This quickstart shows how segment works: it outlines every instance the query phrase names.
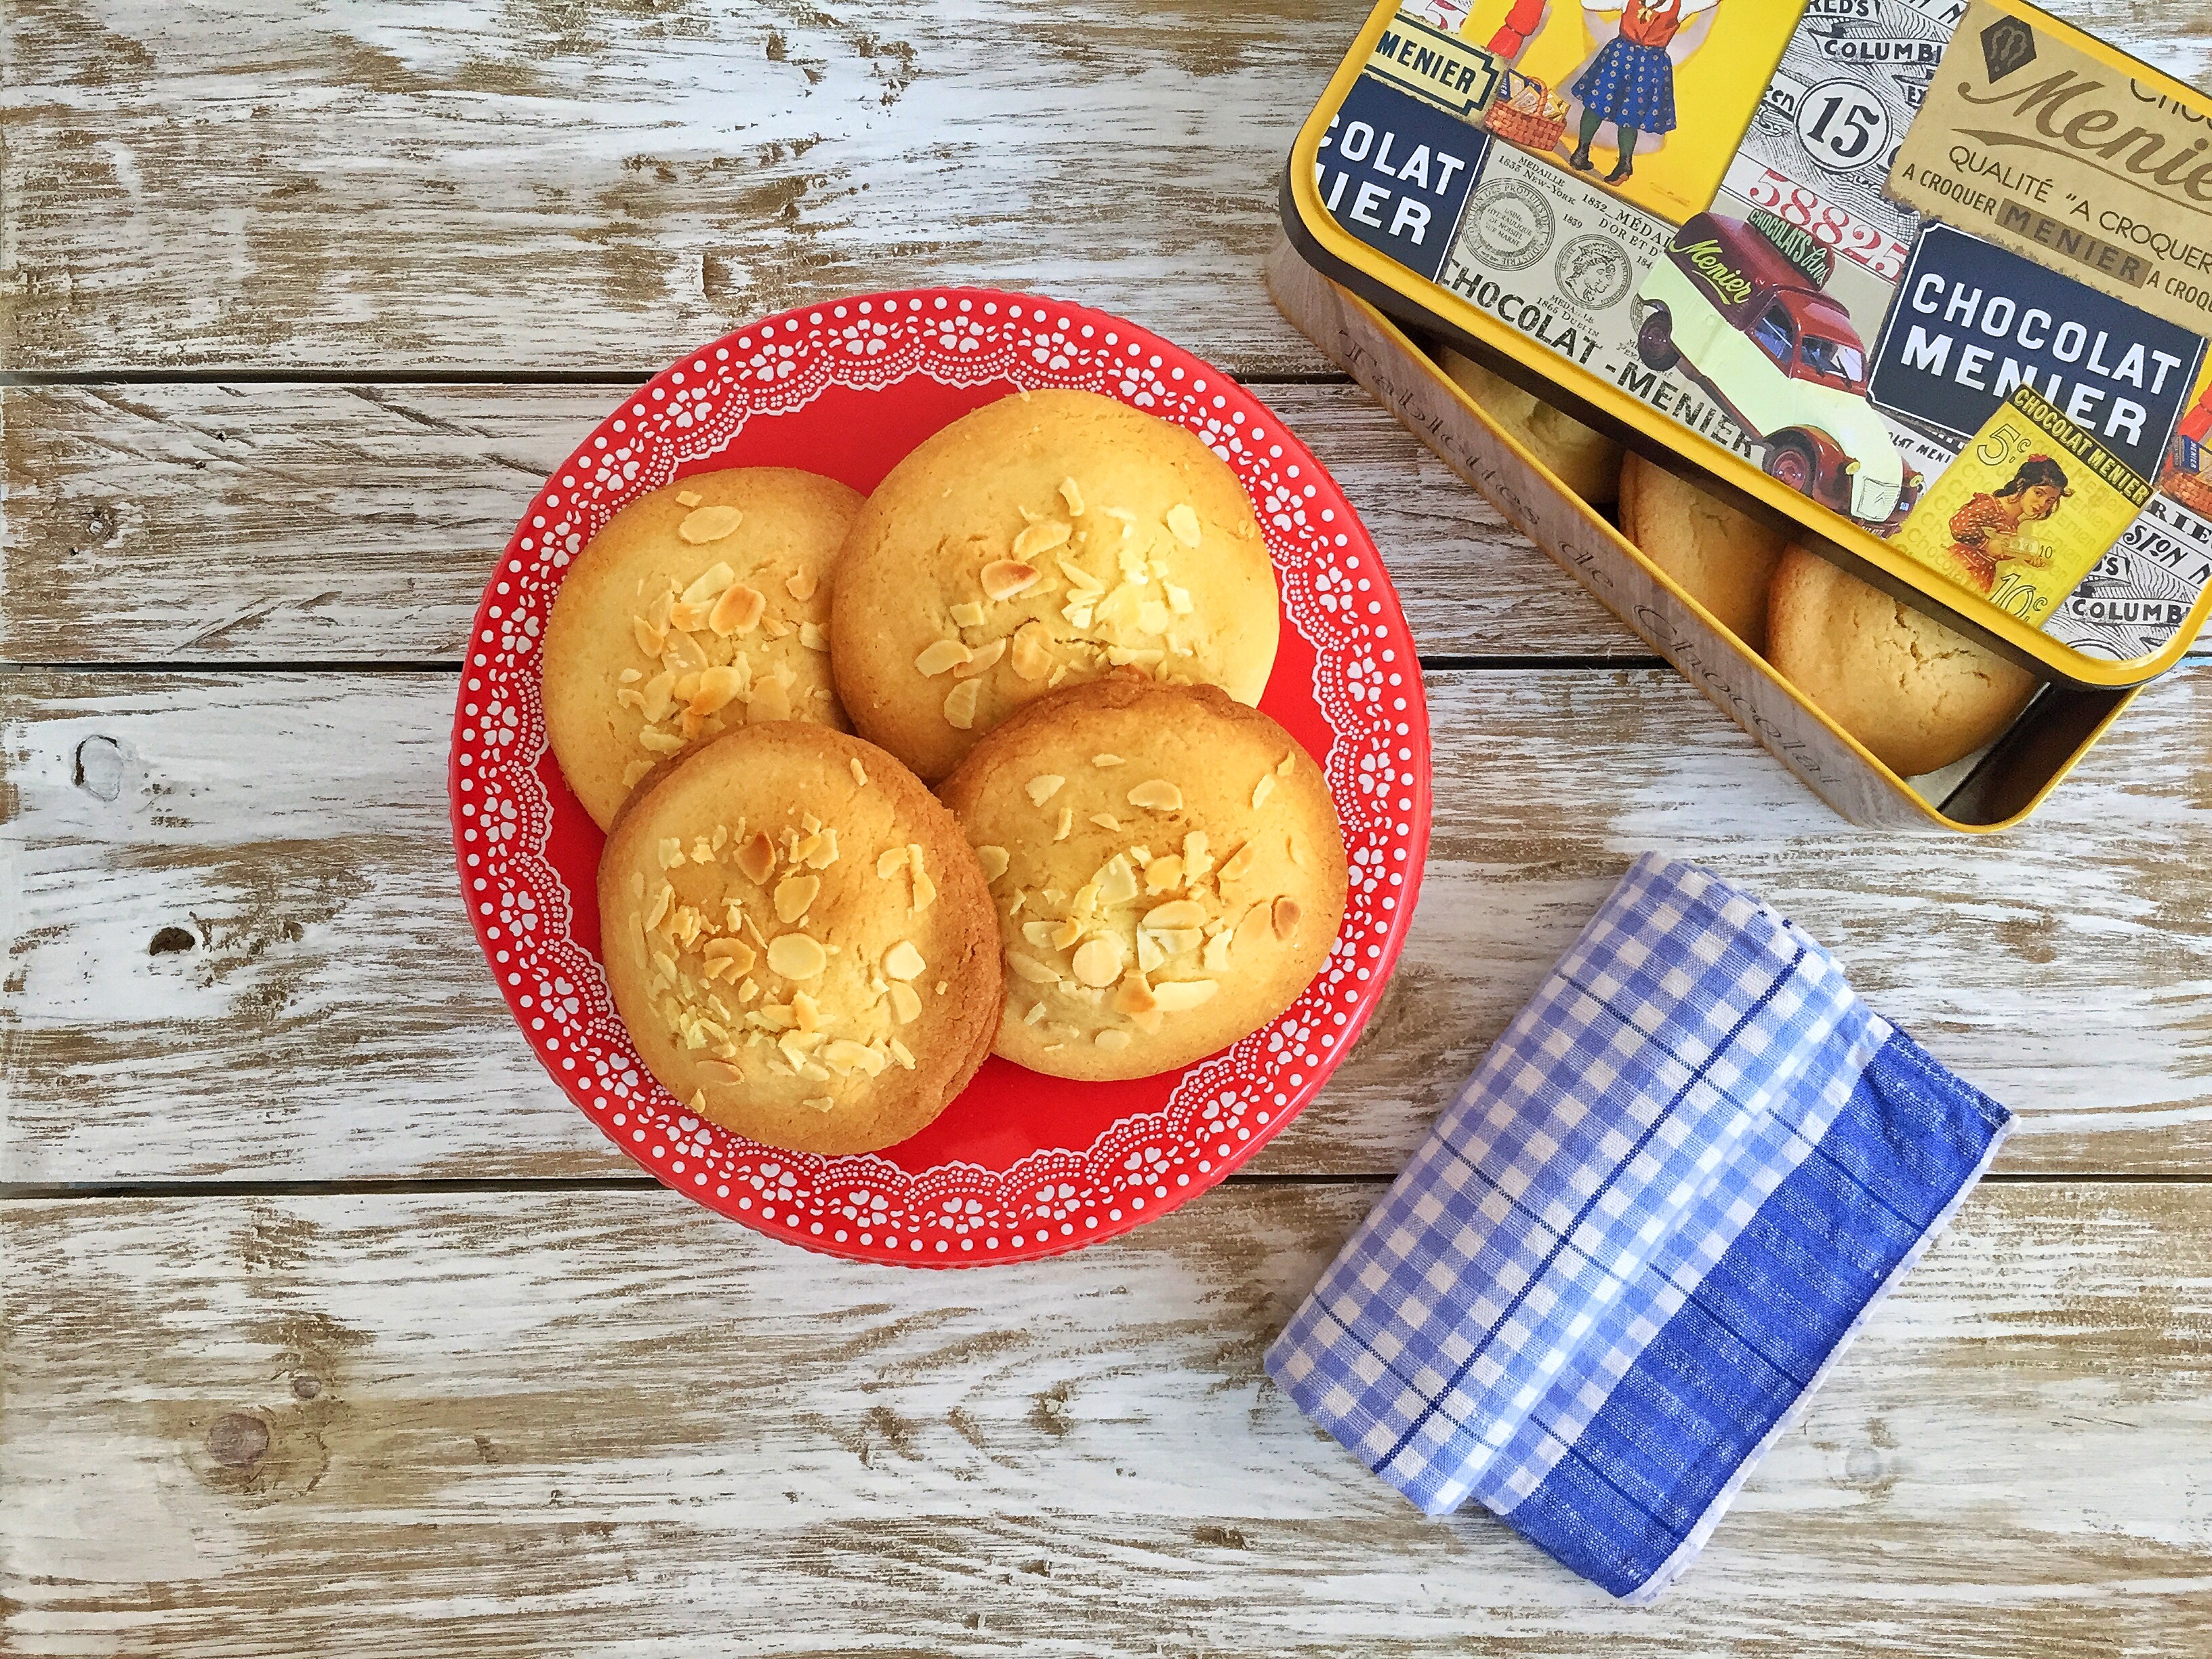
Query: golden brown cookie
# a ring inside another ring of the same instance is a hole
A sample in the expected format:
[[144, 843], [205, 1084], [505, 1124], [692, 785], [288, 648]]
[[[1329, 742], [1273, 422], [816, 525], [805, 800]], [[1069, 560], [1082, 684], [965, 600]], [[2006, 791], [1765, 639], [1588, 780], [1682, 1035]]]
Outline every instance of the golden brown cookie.
[[2023, 710], [2037, 687], [2035, 678], [1814, 554], [1792, 545], [1780, 562], [1771, 587], [1767, 654], [1775, 669], [1899, 775], [1909, 777], [1938, 770], [1971, 755], [2001, 734]]
[[1627, 538], [1753, 652], [1765, 652], [1769, 588], [1789, 538], [1676, 475], [1632, 452], [1623, 462], [1619, 484], [1620, 526]]
[[832, 683], [827, 640], [836, 559], [861, 497], [836, 481], [789, 469], [747, 468], [696, 474], [625, 505], [585, 548], [561, 586], [549, 619], [543, 653], [544, 702], [549, 740], [571, 790], [603, 829], [652, 764], [741, 724], [792, 718], [848, 730]]
[[1440, 358], [1447, 374], [1574, 494], [1595, 506], [1613, 503], [1620, 484], [1621, 445], [1460, 353], [1446, 347]]
[[786, 720], [745, 726], [699, 747], [643, 784], [621, 813], [604, 849], [599, 879], [603, 961], [617, 1007], [646, 1064], [670, 1091], [708, 1120], [773, 1146], [842, 1154], [888, 1147], [924, 1128], [964, 1086], [988, 1053], [1003, 1004], [1002, 972], [990, 894], [957, 823], [895, 758], [862, 740], [811, 724]]
[[1183, 1067], [1265, 1025], [1299, 997], [1327, 959], [1345, 913], [1348, 874], [1340, 828], [1320, 767], [1278, 724], [1211, 687], [1164, 687], [1133, 675], [1116, 675], [1039, 700], [980, 741], [940, 792], [975, 847], [996, 901], [1006, 957], [1006, 1002], [995, 1052], [1028, 1068], [1083, 1081], [1134, 1078]]
[[934, 781], [948, 775], [979, 738], [1015, 710], [1063, 684], [1097, 678], [1115, 665], [1134, 666], [1162, 682], [1217, 684], [1240, 702], [1257, 702], [1273, 667], [1280, 614], [1273, 568], [1249, 498], [1229, 466], [1188, 430], [1095, 393], [1060, 389], [1014, 395], [972, 412], [926, 441], [893, 470], [863, 507], [845, 547], [835, 607], [838, 690], [856, 728]]

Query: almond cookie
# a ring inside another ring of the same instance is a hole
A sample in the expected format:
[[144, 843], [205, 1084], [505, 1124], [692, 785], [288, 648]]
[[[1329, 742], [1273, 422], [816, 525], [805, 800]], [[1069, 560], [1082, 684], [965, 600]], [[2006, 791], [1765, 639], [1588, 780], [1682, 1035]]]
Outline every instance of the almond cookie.
[[1441, 362], [1449, 378], [1528, 449], [1569, 490], [1595, 506], [1612, 505], [1620, 486], [1621, 445], [1452, 349], [1441, 352]]
[[1257, 702], [1273, 665], [1280, 614], [1273, 570], [1248, 495], [1228, 465], [1187, 430], [1092, 392], [1058, 390], [1018, 394], [974, 411], [927, 440], [892, 471], [863, 507], [846, 544], [835, 605], [839, 692], [858, 732], [896, 753], [927, 780], [941, 780], [992, 726], [1049, 690], [1127, 665], [1163, 683], [1218, 684], [1239, 702]]
[[1765, 653], [1770, 586], [1788, 541], [1786, 536], [1749, 517], [1702, 489], [1632, 452], [1623, 464], [1619, 483], [1620, 524], [1626, 537], [1751, 650]]
[[1771, 595], [1768, 656], [1775, 669], [1896, 774], [1908, 777], [1938, 770], [1971, 755], [1999, 736], [2022, 711], [2038, 687], [2034, 677], [1814, 554], [1792, 545], [1776, 572]]
[[646, 781], [618, 815], [598, 875], [603, 960], [616, 1005], [641, 1055], [660, 1082], [702, 1117], [770, 1146], [801, 1152], [848, 1154], [896, 1145], [928, 1125], [962, 1090], [988, 1054], [1004, 998], [991, 896], [957, 821], [902, 765], [873, 745], [816, 725], [785, 720], [742, 727], [696, 750]]
[[1030, 1069], [1081, 1081], [1130, 1079], [1182, 1067], [1260, 1029], [1297, 999], [1328, 958], [1345, 912], [1348, 874], [1341, 834], [1327, 783], [1312, 757], [1274, 721], [1211, 687], [1164, 687], [1133, 675], [1117, 675], [1038, 701], [981, 741], [939, 792], [964, 826], [996, 899], [1007, 973], [995, 1052]]
[[628, 503], [584, 548], [556, 596], [543, 648], [544, 703], [549, 740], [571, 790], [602, 829], [609, 825], [630, 790], [655, 763], [732, 727], [791, 718], [849, 730], [831, 682], [828, 631], [836, 558], [862, 498], [838, 482], [791, 469], [750, 468], [696, 474]]

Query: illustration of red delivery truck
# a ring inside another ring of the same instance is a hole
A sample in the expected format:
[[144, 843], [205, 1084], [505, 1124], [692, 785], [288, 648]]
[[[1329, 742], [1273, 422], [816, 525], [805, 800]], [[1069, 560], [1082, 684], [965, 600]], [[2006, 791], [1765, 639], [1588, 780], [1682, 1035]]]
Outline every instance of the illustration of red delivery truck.
[[1690, 219], [1651, 269], [1638, 295], [1638, 356], [1660, 373], [1679, 369], [1715, 398], [1745, 432], [1765, 447], [1764, 468], [1776, 480], [1886, 535], [1893, 532], [1916, 503], [1924, 480], [1908, 470], [1883, 420], [1867, 399], [1866, 348], [1844, 308], [1825, 292], [1833, 255], [1810, 234], [1761, 210], [1747, 221], [1707, 212]]

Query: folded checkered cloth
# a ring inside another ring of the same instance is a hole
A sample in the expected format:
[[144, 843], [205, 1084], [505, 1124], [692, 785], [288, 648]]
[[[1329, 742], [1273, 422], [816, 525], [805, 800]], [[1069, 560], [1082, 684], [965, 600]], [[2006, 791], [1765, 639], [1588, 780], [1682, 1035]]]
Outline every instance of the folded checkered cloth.
[[1642, 858], [1495, 1047], [1269, 1352], [1267, 1369], [1301, 1408], [1428, 1514], [1446, 1514], [1472, 1497], [1571, 1569], [1634, 1603], [1653, 1601], [1700, 1549], [1752, 1467], [1796, 1418], [1869, 1311], [1908, 1269], [1985, 1169], [2012, 1123], [2006, 1109], [1957, 1079], [1859, 1000], [1827, 952], [1783, 917], [1694, 866]]

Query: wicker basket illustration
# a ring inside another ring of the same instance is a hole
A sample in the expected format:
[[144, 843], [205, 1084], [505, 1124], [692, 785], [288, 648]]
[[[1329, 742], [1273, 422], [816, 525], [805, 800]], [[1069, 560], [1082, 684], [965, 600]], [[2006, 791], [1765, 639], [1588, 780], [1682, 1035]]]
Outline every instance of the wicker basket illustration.
[[2212, 481], [2202, 474], [2170, 467], [2161, 483], [2162, 492], [2185, 507], [2202, 515], [2212, 516]]
[[1505, 78], [1504, 94], [1484, 117], [1489, 131], [1501, 139], [1517, 147], [1540, 153], [1555, 150], [1563, 138], [1565, 126], [1565, 102], [1553, 98], [1548, 86], [1540, 80], [1509, 71]]

